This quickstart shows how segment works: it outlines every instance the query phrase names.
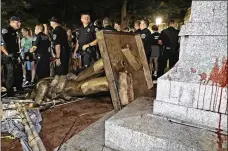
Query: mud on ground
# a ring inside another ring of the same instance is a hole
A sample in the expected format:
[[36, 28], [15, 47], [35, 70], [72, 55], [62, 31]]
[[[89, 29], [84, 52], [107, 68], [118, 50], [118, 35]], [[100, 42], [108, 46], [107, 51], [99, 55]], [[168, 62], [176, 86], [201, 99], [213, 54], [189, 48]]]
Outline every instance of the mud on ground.
[[[48, 151], [52, 151], [58, 146], [59, 146], [66, 134], [69, 130], [74, 122], [76, 122], [66, 138], [64, 142], [90, 125], [94, 122], [101, 118], [106, 113], [113, 109], [110, 97], [95, 97], [91, 98], [87, 98], [78, 102], [67, 104], [50, 109], [42, 113], [42, 117], [43, 119], [41, 124], [42, 128], [41, 133], [40, 131], [40, 136], [47, 150]], [[5, 139], [1, 139], [1, 151], [20, 151], [22, 150], [20, 142], [18, 139], [13, 140]]]

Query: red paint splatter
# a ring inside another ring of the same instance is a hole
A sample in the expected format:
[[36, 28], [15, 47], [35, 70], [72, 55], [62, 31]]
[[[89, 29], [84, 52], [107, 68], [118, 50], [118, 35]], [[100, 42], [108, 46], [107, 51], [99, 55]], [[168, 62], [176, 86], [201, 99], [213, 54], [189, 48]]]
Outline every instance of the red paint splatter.
[[226, 87], [228, 83], [228, 70], [227, 72], [228, 64], [228, 58], [227, 60], [224, 56], [223, 61], [223, 65], [220, 71], [219, 72], [219, 78], [218, 83], [219, 83], [221, 87]]
[[214, 81], [212, 84], [212, 90], [211, 94], [210, 105], [209, 110], [211, 110], [212, 103], [213, 93], [214, 88], [213, 90], [214, 86]]
[[201, 80], [206, 80], [207, 78], [207, 74], [205, 72], [201, 74], [199, 74], [201, 78]]
[[218, 63], [218, 59], [217, 57], [213, 68], [210, 74], [209, 80], [210, 80], [215, 83], [218, 83], [219, 81], [219, 68]]
[[191, 68], [191, 73], [196, 73], [196, 69], [195, 68]]
[[221, 128], [221, 113], [219, 113], [219, 123], [217, 131], [217, 135], [218, 141], [217, 140], [218, 147], [218, 151], [223, 151], [223, 150], [222, 146], [223, 142], [221, 131], [222, 131]]
[[221, 127], [221, 123], [222, 121], [220, 109], [221, 107], [222, 94], [223, 88], [221, 90], [219, 104], [218, 109], [219, 117], [218, 130], [217, 128], [218, 142], [217, 140], [218, 146], [218, 151], [222, 151], [223, 150], [222, 147], [223, 141], [221, 131], [222, 131]]

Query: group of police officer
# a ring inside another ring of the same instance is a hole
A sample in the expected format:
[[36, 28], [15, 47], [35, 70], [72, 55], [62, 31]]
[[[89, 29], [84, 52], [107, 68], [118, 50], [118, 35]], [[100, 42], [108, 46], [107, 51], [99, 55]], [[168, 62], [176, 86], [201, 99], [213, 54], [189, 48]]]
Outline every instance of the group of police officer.
[[[65, 75], [68, 73], [68, 69], [69, 61], [70, 57], [76, 58], [78, 53], [80, 53], [82, 57], [82, 62], [84, 68], [88, 67], [94, 63], [99, 57], [99, 53], [97, 44], [96, 33], [98, 30], [115, 31], [119, 31], [113, 28], [109, 19], [105, 18], [103, 21], [103, 28], [99, 28], [92, 24], [91, 23], [90, 15], [86, 13], [81, 14], [82, 27], [77, 30], [77, 38], [74, 49], [72, 54], [69, 45], [66, 31], [61, 25], [61, 21], [55, 17], [51, 17], [50, 24], [53, 29], [51, 36], [44, 33], [44, 26], [41, 24], [36, 25], [35, 30], [36, 37], [34, 40], [33, 46], [29, 52], [35, 54], [36, 58], [36, 73], [38, 80], [50, 76], [50, 66], [51, 48], [55, 49], [54, 50], [55, 62], [55, 75]], [[23, 60], [20, 59], [20, 53], [17, 32], [21, 25], [21, 21], [19, 17], [14, 16], [10, 18], [9, 26], [2, 29], [2, 35], [4, 42], [1, 43], [2, 49], [1, 58], [2, 56], [2, 64], [4, 65], [5, 85], [7, 90], [8, 96], [13, 96], [14, 92], [13, 87], [15, 86], [17, 90], [21, 90], [23, 78], [22, 67]], [[171, 68], [178, 60], [178, 31], [173, 26], [173, 20], [169, 24], [169, 28], [161, 32], [159, 38], [153, 39], [154, 43], [160, 47], [163, 46], [160, 52], [159, 61], [160, 66], [158, 70], [159, 76], [163, 74], [168, 60], [169, 58], [169, 64]], [[146, 54], [148, 61], [151, 55], [151, 47], [152, 43], [150, 30], [148, 29], [149, 23], [147, 20], [142, 20], [139, 24], [135, 23], [135, 33], [140, 34], [144, 45]], [[151, 36], [154, 37], [159, 37], [157, 36]]]
[[[149, 65], [154, 63], [155, 68], [153, 68], [155, 75], [154, 73], [154, 78], [156, 79], [162, 75], [163, 75], [167, 66], [168, 61], [169, 59], [169, 69], [171, 69], [177, 62], [179, 58], [179, 46], [180, 48], [179, 41], [179, 30], [175, 29], [175, 21], [173, 20], [169, 20], [168, 24], [168, 28], [161, 31], [161, 33], [158, 32], [158, 26], [153, 24], [152, 28], [153, 32], [152, 34], [148, 28], [149, 26], [149, 21], [147, 20], [142, 20], [140, 21], [136, 21], [134, 24], [135, 34], [140, 34], [143, 42], [146, 55]], [[150, 62], [151, 59], [155, 60], [155, 62]]]

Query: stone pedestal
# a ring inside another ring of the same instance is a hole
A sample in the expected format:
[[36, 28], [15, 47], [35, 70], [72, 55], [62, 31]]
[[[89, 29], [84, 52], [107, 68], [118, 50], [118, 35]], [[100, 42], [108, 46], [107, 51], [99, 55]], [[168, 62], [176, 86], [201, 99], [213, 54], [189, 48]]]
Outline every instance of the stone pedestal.
[[120, 151], [218, 151], [227, 150], [227, 136], [221, 135], [221, 140], [219, 139], [217, 134], [208, 130], [195, 127], [174, 122], [166, 119], [166, 118], [153, 115], [151, 108], [153, 104], [153, 99], [147, 98], [139, 98], [122, 110], [113, 116], [109, 119], [105, 121], [105, 146], [112, 149]]
[[[158, 79], [157, 90], [157, 95], [153, 110], [154, 114], [170, 118], [184, 123], [206, 128], [209, 128], [213, 130], [218, 129], [225, 131], [227, 131], [227, 114], [228, 110], [227, 101], [227, 80], [223, 77], [228, 75], [223, 70], [225, 68], [227, 73], [227, 1], [192, 1], [192, 7], [190, 21], [183, 26], [180, 32], [181, 40], [180, 55], [180, 59], [176, 65], [168, 72], [160, 78]], [[220, 84], [225, 82], [225, 86]]]

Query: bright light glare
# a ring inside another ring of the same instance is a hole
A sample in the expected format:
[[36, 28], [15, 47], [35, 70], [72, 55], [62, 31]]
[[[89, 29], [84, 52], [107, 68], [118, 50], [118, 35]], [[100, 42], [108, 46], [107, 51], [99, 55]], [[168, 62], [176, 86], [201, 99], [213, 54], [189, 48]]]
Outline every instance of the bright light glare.
[[162, 23], [162, 19], [160, 18], [156, 18], [156, 25], [160, 25]]

